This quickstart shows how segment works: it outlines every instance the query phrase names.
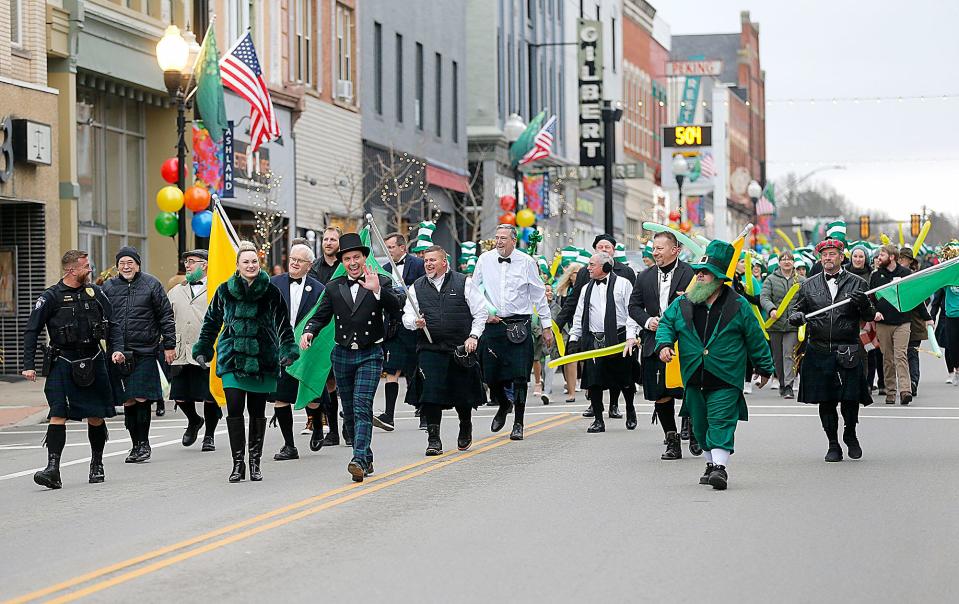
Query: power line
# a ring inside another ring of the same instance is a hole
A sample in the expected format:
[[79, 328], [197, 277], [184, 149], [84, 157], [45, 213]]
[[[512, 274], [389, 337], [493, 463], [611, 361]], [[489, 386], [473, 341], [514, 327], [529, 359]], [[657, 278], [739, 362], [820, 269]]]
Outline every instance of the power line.
[[936, 163], [959, 162], [959, 158], [879, 158], [875, 159], [843, 159], [837, 160], [833, 159], [813, 160], [767, 160], [767, 164], [808, 165], [852, 164], [871, 164], [894, 163]]
[[785, 104], [789, 105], [800, 104], [808, 104], [812, 105], [821, 104], [837, 104], [842, 103], [865, 104], [899, 103], [908, 102], [923, 102], [959, 100], [959, 93], [947, 93], [945, 94], [918, 95], [884, 96], [838, 97], [805, 97], [774, 99], [766, 99], [767, 105], [774, 104]]

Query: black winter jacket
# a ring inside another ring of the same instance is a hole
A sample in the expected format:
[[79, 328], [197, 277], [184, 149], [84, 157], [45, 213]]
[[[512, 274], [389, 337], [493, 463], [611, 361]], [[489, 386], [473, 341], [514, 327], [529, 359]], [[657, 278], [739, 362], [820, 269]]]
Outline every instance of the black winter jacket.
[[[875, 310], [870, 302], [865, 308], [859, 308], [853, 301], [807, 320], [806, 337], [809, 344], [820, 350], [831, 350], [838, 344], [859, 344], [860, 321], [870, 321], [874, 318]], [[855, 291], [866, 291], [867, 285], [863, 279], [843, 270], [838, 278], [838, 290], [834, 301], [826, 283], [825, 274], [821, 273], [809, 278], [803, 282], [796, 297], [796, 311], [806, 314], [824, 308], [849, 297]]]
[[118, 324], [127, 350], [137, 353], [151, 355], [155, 354], [159, 345], [165, 350], [174, 350], [176, 346], [176, 329], [173, 309], [162, 285], [154, 276], [139, 271], [132, 280], [128, 281], [119, 275], [110, 279], [104, 283], [102, 289], [109, 299], [113, 308], [113, 316]]
[[[896, 310], [887, 300], [877, 299], [874, 294], [872, 297], [877, 311], [883, 314], [883, 320], [878, 323], [893, 325], [902, 325], [910, 322], [910, 310], [903, 312]], [[910, 270], [897, 264], [892, 272], [883, 267], [879, 268], [872, 273], [869, 285], [869, 289], [873, 289], [891, 282], [896, 278], [903, 278], [912, 274]]]

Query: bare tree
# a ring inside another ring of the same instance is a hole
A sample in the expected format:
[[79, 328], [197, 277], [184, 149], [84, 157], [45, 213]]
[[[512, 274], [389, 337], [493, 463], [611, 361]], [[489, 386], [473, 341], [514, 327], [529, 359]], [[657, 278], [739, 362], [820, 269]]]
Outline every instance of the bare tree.
[[279, 188], [282, 182], [282, 177], [270, 171], [262, 175], [262, 179], [254, 181], [251, 191], [251, 199], [255, 221], [253, 236], [253, 241], [262, 256], [269, 257], [271, 249], [283, 240], [288, 229], [286, 211], [280, 209], [277, 199]]

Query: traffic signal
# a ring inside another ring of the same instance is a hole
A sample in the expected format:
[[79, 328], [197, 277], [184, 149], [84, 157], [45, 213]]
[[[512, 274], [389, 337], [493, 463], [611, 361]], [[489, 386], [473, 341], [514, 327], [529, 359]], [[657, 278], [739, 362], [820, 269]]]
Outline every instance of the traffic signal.
[[870, 235], [870, 217], [867, 215], [861, 215], [859, 218], [859, 232], [861, 240], [867, 240]]
[[918, 214], [912, 214], [910, 222], [910, 229], [911, 237], [915, 238], [919, 235], [921, 228], [921, 216]]

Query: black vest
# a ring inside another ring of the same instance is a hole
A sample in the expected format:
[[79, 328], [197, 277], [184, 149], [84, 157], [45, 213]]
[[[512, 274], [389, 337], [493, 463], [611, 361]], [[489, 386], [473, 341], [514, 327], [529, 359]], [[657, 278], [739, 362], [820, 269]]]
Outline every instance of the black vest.
[[449, 270], [439, 292], [426, 276], [420, 277], [414, 284], [417, 299], [421, 313], [424, 317], [432, 339], [432, 343], [427, 339], [423, 330], [417, 330], [418, 338], [417, 349], [450, 352], [463, 343], [470, 334], [473, 317], [465, 293], [466, 275]]
[[105, 317], [100, 302], [96, 298], [94, 285], [87, 285], [74, 289], [61, 283], [53, 288], [56, 309], [47, 324], [48, 331], [52, 345], [63, 350], [88, 350], [98, 347], [100, 339], [106, 338]]
[[[607, 278], [606, 305], [604, 321], [605, 347], [617, 343], [617, 334], [618, 330], [614, 297], [615, 283], [617, 276], [613, 273], [608, 273]], [[582, 315], [582, 339], [589, 341], [593, 340], [590, 328], [590, 316], [591, 312], [590, 301], [593, 289], [596, 283], [595, 279], [590, 279], [583, 292], [584, 311]]]

